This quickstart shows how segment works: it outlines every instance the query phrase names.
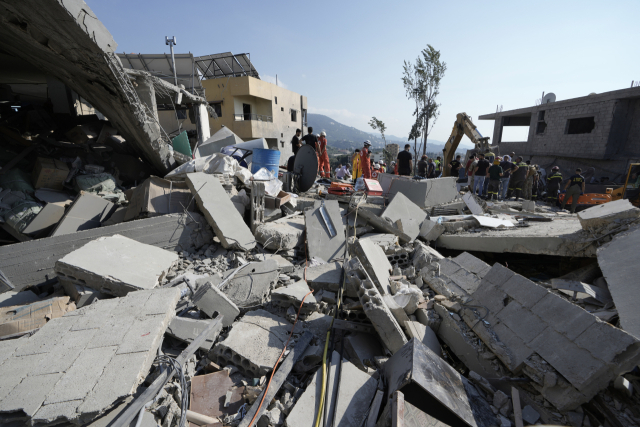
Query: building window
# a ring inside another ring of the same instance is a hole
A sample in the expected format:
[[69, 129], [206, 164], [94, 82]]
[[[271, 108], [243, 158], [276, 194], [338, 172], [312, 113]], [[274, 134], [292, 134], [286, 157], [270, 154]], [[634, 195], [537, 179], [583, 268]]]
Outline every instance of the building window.
[[569, 119], [567, 121], [566, 134], [581, 134], [590, 133], [595, 127], [595, 121], [593, 115], [592, 117], [588, 117]]
[[284, 108], [282, 107], [281, 106], [281, 111], [284, 112]]
[[277, 106], [278, 101], [277, 100], [277, 96], [273, 98], [275, 98], [275, 103]]
[[302, 111], [302, 124], [303, 126], [307, 126], [307, 111], [308, 110], [304, 109]]
[[545, 111], [539, 111], [538, 114], [538, 121], [543, 121], [545, 118]]
[[297, 110], [295, 110], [291, 109], [291, 121], [293, 122], [297, 122]]
[[187, 110], [185, 109], [176, 109], [176, 116], [178, 120], [185, 120], [187, 117]]
[[537, 123], [536, 130], [536, 134], [543, 134], [545, 131], [547, 125], [546, 124], [544, 121], [541, 121]]
[[222, 117], [221, 102], [213, 102], [215, 103], [210, 103], [210, 105], [214, 110], [217, 116], [218, 117]]

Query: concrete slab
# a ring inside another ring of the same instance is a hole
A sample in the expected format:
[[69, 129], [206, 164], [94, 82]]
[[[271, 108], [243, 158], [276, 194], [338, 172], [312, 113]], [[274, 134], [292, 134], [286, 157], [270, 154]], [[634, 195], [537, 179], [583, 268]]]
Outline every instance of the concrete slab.
[[287, 308], [292, 305], [297, 311], [304, 299], [301, 312], [308, 313], [315, 309], [317, 301], [313, 294], [306, 295], [311, 291], [305, 280], [300, 280], [291, 285], [278, 288], [271, 293], [271, 301], [283, 307]]
[[259, 261], [275, 260], [278, 265], [278, 269], [283, 273], [289, 273], [294, 271], [294, 266], [291, 262], [280, 255], [276, 254], [261, 253], [256, 255], [256, 259]]
[[197, 202], [199, 209], [204, 215], [225, 248], [232, 248], [245, 251], [255, 248], [256, 241], [250, 229], [231, 201], [227, 193], [217, 178], [201, 172], [187, 174], [186, 181]]
[[[188, 343], [192, 342], [213, 320], [194, 319], [179, 317], [174, 317], [166, 330], [167, 335]], [[222, 322], [217, 324], [220, 325], [211, 330], [204, 342], [200, 345], [199, 349], [206, 351], [210, 350], [218, 336], [223, 326]]]
[[[264, 303], [270, 290], [274, 287], [277, 282], [279, 274], [276, 260], [269, 260], [262, 262], [252, 262], [240, 270], [225, 284], [220, 288], [230, 300], [239, 307], [252, 307]], [[231, 276], [236, 269], [225, 271], [221, 280], [222, 282]], [[216, 276], [211, 277], [213, 280]]]
[[260, 225], [256, 230], [255, 236], [257, 241], [267, 249], [272, 250], [290, 250], [299, 247], [303, 247], [304, 242], [305, 220], [304, 215], [292, 215], [277, 220]]
[[632, 205], [628, 200], [621, 199], [588, 208], [578, 213], [578, 218], [583, 229], [587, 230], [592, 229], [596, 229], [610, 224], [614, 222], [619, 222], [625, 220], [632, 220], [640, 218], [640, 209]]
[[[159, 346], [166, 327], [175, 314], [175, 305], [181, 295], [176, 288], [135, 292], [123, 298], [98, 301], [90, 306], [75, 311], [69, 315], [51, 320], [30, 338], [15, 340], [15, 349], [2, 348], [9, 351], [0, 364], [3, 380], [0, 389], [0, 409], [5, 415], [14, 413], [30, 424], [69, 423], [84, 425], [95, 419], [119, 401], [132, 394], [146, 376]], [[126, 332], [135, 325], [145, 325], [131, 333], [121, 334], [118, 340], [110, 345], [96, 347], [90, 346], [94, 339], [102, 340], [112, 335], [109, 322], [117, 319], [127, 319], [120, 328]], [[147, 304], [154, 304], [153, 312], [161, 310], [162, 314], [147, 315]]]
[[234, 324], [226, 339], [215, 345], [213, 349], [209, 354], [209, 358], [221, 366], [232, 364], [237, 367], [246, 376], [250, 378], [258, 378], [270, 372], [279, 356], [291, 330], [292, 326], [287, 320], [261, 309], [246, 313], [242, 319]]
[[211, 318], [213, 318], [216, 312], [224, 316], [221, 325], [225, 327], [231, 326], [240, 312], [239, 308], [221, 291], [213, 283], [207, 282], [199, 286], [195, 294], [192, 298], [192, 302], [204, 313]]
[[440, 357], [442, 357], [442, 350], [440, 344], [436, 335], [434, 331], [430, 328], [426, 326], [419, 322], [413, 321], [409, 321], [405, 328], [407, 330], [409, 339], [414, 338], [420, 341], [427, 347]]
[[52, 237], [63, 235], [100, 227], [102, 222], [106, 220], [116, 210], [116, 205], [106, 200], [92, 194], [81, 191], [51, 234]]
[[165, 249], [178, 251], [187, 250], [192, 251], [206, 243], [210, 243], [213, 236], [205, 219], [199, 214], [194, 212], [189, 215], [177, 214], [133, 221], [108, 227], [103, 227], [60, 236], [40, 239], [22, 243], [0, 246], [0, 269], [7, 275], [18, 291], [29, 285], [37, 285], [55, 277], [54, 265], [58, 260], [71, 252], [100, 237], [109, 236], [119, 234], [142, 243]]
[[22, 232], [23, 234], [30, 235], [38, 235], [42, 233], [59, 222], [62, 218], [64, 216], [65, 210], [64, 204], [48, 203], [27, 226]]
[[402, 193], [397, 193], [383, 212], [381, 217], [390, 219], [394, 223], [400, 220], [403, 232], [409, 236], [414, 241], [420, 233], [421, 226], [427, 216], [425, 212]]
[[548, 222], [531, 222], [529, 227], [524, 228], [516, 227], [506, 229], [492, 230], [471, 233], [461, 232], [454, 234], [443, 234], [436, 240], [436, 245], [441, 248], [465, 251], [472, 251], [502, 253], [518, 253], [548, 255], [586, 257], [594, 257], [596, 248], [587, 241], [587, 236], [583, 234], [579, 221], [575, 218], [563, 218]]
[[627, 332], [640, 339], [640, 313], [638, 309], [640, 305], [640, 291], [637, 286], [637, 280], [640, 275], [640, 264], [634, 256], [640, 236], [640, 226], [636, 226], [627, 232], [616, 235], [612, 241], [598, 249], [597, 253], [598, 263], [605, 278], [619, 314], [621, 327]]
[[[305, 211], [305, 224], [307, 237], [308, 253], [309, 258], [319, 258], [326, 262], [331, 262], [344, 258], [345, 250], [345, 230], [340, 211], [339, 205], [337, 200], [328, 200], [326, 201], [315, 201], [314, 207]], [[326, 212], [332, 223], [336, 233], [332, 238], [321, 214], [321, 208], [323, 205]]]
[[364, 267], [367, 273], [382, 295], [391, 295], [391, 291], [389, 283], [389, 278], [391, 273], [392, 267], [384, 251], [371, 240], [357, 240], [355, 247], [355, 251], [358, 258]]
[[317, 291], [321, 289], [332, 291], [337, 291], [340, 285], [342, 266], [342, 262], [333, 262], [311, 267], [306, 268], [306, 280], [310, 287]]
[[420, 208], [424, 208], [436, 206], [454, 201], [459, 195], [456, 186], [456, 177], [445, 177], [443, 178], [430, 179], [418, 181], [412, 180], [395, 179], [391, 182], [388, 193], [388, 197], [395, 196], [398, 192], [403, 194]]
[[7, 307], [23, 305], [32, 303], [41, 300], [34, 292], [27, 290], [28, 291], [19, 292], [11, 291], [0, 294], [0, 307]]
[[[349, 361], [344, 360], [339, 365], [341, 370], [340, 383], [336, 385], [332, 380], [328, 385], [329, 391], [327, 400], [330, 405], [328, 412], [335, 406], [336, 427], [361, 426], [368, 412], [369, 407], [377, 388], [377, 380], [360, 370]], [[313, 425], [318, 412], [322, 383], [322, 371], [320, 368], [286, 419], [286, 426], [291, 427], [300, 427]], [[330, 379], [336, 378], [336, 373], [332, 371]], [[339, 354], [335, 351], [333, 355], [339, 361]]]
[[430, 220], [424, 220], [420, 228], [419, 235], [420, 238], [427, 242], [435, 241], [445, 230], [444, 226], [434, 221]]
[[136, 241], [120, 235], [115, 235], [110, 237], [102, 237], [89, 243], [73, 252], [56, 262], [55, 270], [61, 282], [78, 283], [111, 295], [123, 296], [132, 291], [155, 288], [164, 275], [179, 258], [177, 254], [158, 248], [140, 243]]

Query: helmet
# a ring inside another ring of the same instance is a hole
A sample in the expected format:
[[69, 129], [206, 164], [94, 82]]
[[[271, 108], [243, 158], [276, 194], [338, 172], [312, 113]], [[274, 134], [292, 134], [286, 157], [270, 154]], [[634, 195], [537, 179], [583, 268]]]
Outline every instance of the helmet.
[[380, 169], [380, 165], [379, 163], [375, 163], [374, 165], [374, 169]]
[[364, 141], [364, 145], [367, 146], [371, 146], [371, 142], [369, 140], [365, 140], [367, 141]]
[[558, 166], [554, 166], [553, 168], [552, 166], [552, 171], [558, 171], [559, 169], [559, 167]]
[[322, 136], [326, 136], [326, 132], [324, 131], [322, 131], [320, 135]]
[[495, 159], [497, 160], [494, 160], [493, 165], [499, 165], [500, 161], [499, 163], [499, 160]]

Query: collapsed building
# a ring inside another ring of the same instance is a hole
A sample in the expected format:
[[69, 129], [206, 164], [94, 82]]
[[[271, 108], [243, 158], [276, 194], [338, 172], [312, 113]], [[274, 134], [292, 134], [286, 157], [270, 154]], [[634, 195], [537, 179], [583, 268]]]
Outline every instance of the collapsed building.
[[[208, 86], [233, 80], [256, 91], [257, 103], [270, 99], [245, 58], [243, 70], [216, 71], [219, 64], [211, 61], [212, 77], [196, 85], [193, 70], [200, 60], [188, 54], [178, 58], [188, 65], [178, 81], [165, 70], [142, 70], [157, 58], [117, 56], [112, 38], [83, 2], [25, 2], [18, 5], [1, 2], [0, 31], [10, 43], [2, 49], [8, 65], [2, 72], [4, 96], [16, 102], [17, 76], [28, 76], [62, 95], [50, 97], [53, 110], [28, 107], [24, 101], [38, 94], [21, 92], [20, 111], [3, 107], [0, 128], [7, 151], [0, 170], [0, 210], [5, 243], [0, 248], [0, 424], [10, 426], [218, 426], [263, 427], [327, 425], [350, 426], [519, 426], [540, 424], [625, 427], [639, 424], [640, 294], [635, 283], [640, 271], [632, 258], [640, 230], [640, 210], [624, 199], [599, 205], [572, 215], [539, 202], [485, 202], [456, 188], [455, 177], [423, 180], [380, 174], [381, 193], [329, 194], [315, 178], [316, 163], [307, 190], [283, 192], [284, 183], [266, 167], [254, 172], [218, 149], [251, 143], [228, 126], [206, 126], [231, 115], [231, 100], [216, 106]], [[205, 148], [201, 154], [182, 154], [166, 129], [178, 109], [193, 117], [189, 148]], [[307, 103], [292, 97], [276, 101], [294, 127], [293, 102]], [[254, 147], [274, 148], [264, 135]], [[214, 76], [227, 71], [240, 74], [216, 81]], [[254, 110], [241, 113], [243, 121], [253, 121]], [[189, 107], [174, 102], [181, 95]]]

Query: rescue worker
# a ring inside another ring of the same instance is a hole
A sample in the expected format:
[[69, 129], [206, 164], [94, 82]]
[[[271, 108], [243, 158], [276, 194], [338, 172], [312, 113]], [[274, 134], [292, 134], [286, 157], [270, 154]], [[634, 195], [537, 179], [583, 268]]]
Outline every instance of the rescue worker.
[[317, 151], [317, 139], [316, 135], [313, 134], [313, 127], [308, 127], [308, 134], [303, 137], [302, 139], [305, 143], [306, 144], [312, 146], [313, 149]]
[[565, 196], [562, 203], [561, 209], [565, 209], [569, 196], [572, 200], [571, 207], [571, 213], [575, 213], [576, 207], [578, 203], [578, 197], [584, 194], [585, 188], [585, 178], [581, 175], [582, 171], [580, 168], [577, 168], [574, 175], [569, 178], [569, 180], [565, 186]]
[[495, 160], [495, 153], [493, 153], [490, 149], [486, 149], [485, 156], [485, 158], [492, 166]]
[[[527, 164], [523, 162], [522, 157], [516, 157], [516, 168], [512, 170], [511, 174], [511, 178], [509, 184], [509, 188], [511, 192], [515, 194], [515, 201], [519, 200], [522, 196], [524, 185], [529, 169]], [[508, 198], [512, 197], [508, 193]]]
[[384, 161], [380, 161], [380, 172], [382, 173], [386, 173], [387, 167], [386, 169], [386, 165]]
[[398, 175], [398, 169], [397, 162], [393, 161], [391, 163], [391, 167], [394, 175]]
[[435, 175], [436, 177], [440, 177], [442, 173], [442, 166], [441, 157], [439, 156], [437, 156], [435, 162]]
[[417, 175], [421, 178], [426, 178], [427, 176], [428, 162], [428, 156], [426, 155], [422, 155], [421, 159], [417, 164]]
[[369, 140], [366, 140], [363, 144], [363, 148], [360, 152], [360, 162], [362, 169], [362, 177], [366, 179], [371, 179], [371, 168], [369, 148], [371, 144]]
[[371, 175], [371, 179], [378, 180], [380, 171], [380, 167], [379, 163], [375, 163]]
[[299, 149], [302, 145], [302, 142], [300, 138], [302, 133], [301, 129], [296, 129], [296, 133], [295, 134], [292, 138], [291, 142], [293, 154], [296, 155]]
[[458, 178], [459, 172], [460, 167], [461, 169], [461, 156], [457, 155], [455, 159], [451, 161], [449, 165], [451, 170], [451, 176]]
[[428, 159], [427, 178], [431, 179], [434, 178], [435, 178], [436, 174], [435, 175], [436, 166], [434, 160], [431, 158]]
[[503, 170], [503, 174], [500, 180], [501, 184], [500, 199], [504, 200], [507, 198], [507, 194], [509, 186], [509, 182], [512, 170], [513, 170], [517, 167], [511, 162], [511, 158], [506, 154], [500, 163], [500, 165]]
[[552, 174], [547, 177], [547, 202], [552, 203], [558, 205], [558, 194], [563, 178], [558, 166], [554, 166], [551, 170], [552, 170]]
[[356, 149], [351, 159], [352, 164], [352, 168], [353, 174], [352, 174], [354, 182], [360, 177], [362, 176], [362, 169], [360, 165], [360, 149]]
[[319, 170], [321, 178], [330, 178], [330, 167], [329, 158], [327, 150], [327, 145], [326, 132], [322, 131], [320, 137], [317, 144], [318, 148], [317, 152], [319, 161]]
[[500, 180], [503, 175], [503, 171], [500, 165], [500, 161], [497, 159], [495, 159], [492, 166], [488, 168], [489, 182], [487, 191], [487, 195], [490, 200], [496, 199], [497, 201], [498, 197], [500, 186]]
[[537, 173], [534, 165], [529, 165], [527, 173], [525, 180], [523, 191], [523, 198], [526, 200], [532, 200], [533, 187], [534, 177]]
[[532, 200], [536, 201], [539, 200], [538, 194], [539, 195], [541, 195], [544, 188], [542, 184], [541, 172], [537, 169], [534, 177], [532, 191]]

